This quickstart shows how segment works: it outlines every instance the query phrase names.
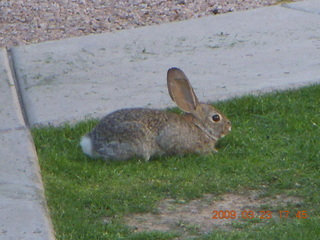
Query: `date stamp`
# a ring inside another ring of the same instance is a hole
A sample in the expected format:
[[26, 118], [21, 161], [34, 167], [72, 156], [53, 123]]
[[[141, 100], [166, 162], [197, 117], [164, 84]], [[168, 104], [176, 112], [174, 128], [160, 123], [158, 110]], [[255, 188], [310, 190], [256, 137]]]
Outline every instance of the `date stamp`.
[[276, 212], [268, 211], [261, 211], [257, 212], [250, 210], [249, 211], [245, 210], [238, 213], [236, 211], [232, 210], [228, 211], [229, 210], [221, 210], [219, 211], [215, 210], [211, 213], [213, 214], [212, 219], [264, 219], [271, 219], [276, 216], [281, 219], [295, 218], [300, 219], [304, 219], [308, 218], [308, 216], [307, 211], [299, 211], [295, 212], [289, 211], [280, 211]]

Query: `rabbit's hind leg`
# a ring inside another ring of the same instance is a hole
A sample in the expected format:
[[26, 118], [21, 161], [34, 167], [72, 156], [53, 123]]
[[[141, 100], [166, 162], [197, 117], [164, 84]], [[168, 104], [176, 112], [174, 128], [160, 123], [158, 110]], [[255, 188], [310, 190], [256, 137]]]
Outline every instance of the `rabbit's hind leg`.
[[101, 156], [106, 159], [110, 159], [120, 161], [124, 161], [136, 157], [140, 157], [147, 161], [148, 161], [153, 153], [152, 142], [151, 138], [150, 131], [146, 128], [141, 123], [132, 121], [132, 122], [127, 121], [120, 124], [113, 129], [115, 135], [112, 140], [100, 145], [96, 152]]
[[126, 142], [120, 142], [114, 141], [106, 144], [101, 148], [98, 150], [97, 151], [103, 158], [108, 159], [119, 161], [124, 161], [129, 159], [132, 158], [137, 155], [135, 151], [136, 150], [134, 146], [131, 145], [133, 144]]

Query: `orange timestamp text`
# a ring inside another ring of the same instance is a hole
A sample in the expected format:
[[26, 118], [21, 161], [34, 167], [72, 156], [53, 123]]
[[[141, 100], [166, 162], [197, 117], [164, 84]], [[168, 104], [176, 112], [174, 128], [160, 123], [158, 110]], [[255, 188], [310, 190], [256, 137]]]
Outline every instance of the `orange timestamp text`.
[[225, 210], [217, 211], [215, 210], [211, 213], [213, 214], [212, 219], [234, 219], [238, 218], [247, 219], [270, 219], [274, 217], [274, 216], [278, 216], [281, 219], [293, 218], [304, 219], [308, 218], [307, 211], [296, 211], [298, 212], [282, 211], [275, 212], [269, 211], [261, 211], [257, 212], [250, 210], [249, 211], [245, 210], [239, 213], [236, 212], [238, 211], [230, 210], [232, 211]]

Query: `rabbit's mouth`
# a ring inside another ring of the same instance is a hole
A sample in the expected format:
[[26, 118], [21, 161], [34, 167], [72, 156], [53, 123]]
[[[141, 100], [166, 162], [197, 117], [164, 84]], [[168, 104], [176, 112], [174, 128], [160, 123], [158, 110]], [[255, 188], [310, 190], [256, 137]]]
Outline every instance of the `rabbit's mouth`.
[[228, 122], [229, 124], [224, 127], [224, 130], [222, 134], [221, 133], [221, 137], [223, 137], [230, 133], [232, 128], [231, 124], [230, 123], [231, 122]]
[[220, 137], [221, 138], [225, 137], [227, 135], [225, 134], [221, 134]]
[[225, 133], [221, 133], [220, 138], [222, 138], [226, 136], [227, 134], [231, 132], [232, 127], [230, 126], [229, 125], [226, 129]]

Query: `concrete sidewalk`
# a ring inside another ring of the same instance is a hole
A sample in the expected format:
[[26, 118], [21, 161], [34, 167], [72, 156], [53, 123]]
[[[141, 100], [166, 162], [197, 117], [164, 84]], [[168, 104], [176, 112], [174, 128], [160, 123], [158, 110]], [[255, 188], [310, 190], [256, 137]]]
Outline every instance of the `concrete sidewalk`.
[[[5, 49], [0, 50], [0, 135], [1, 139], [0, 152], [0, 239], [55, 239], [46, 208], [37, 157], [28, 127], [32, 126], [52, 124], [56, 125], [66, 122], [74, 122], [93, 117], [101, 117], [116, 109], [127, 107], [146, 107], [163, 108], [173, 105], [166, 88], [166, 72], [168, 68], [175, 66], [183, 69], [190, 79], [200, 100], [211, 101], [252, 93], [303, 86], [312, 83], [320, 83], [320, 0], [309, 0], [300, 2], [235, 13], [207, 17], [180, 22], [103, 34], [68, 39], [12, 48], [8, 53]], [[13, 60], [10, 68], [10, 55]]]
[[36, 152], [30, 132], [25, 122], [17, 89], [17, 84], [14, 79], [14, 75], [10, 66], [9, 57], [5, 49], [0, 49], [0, 120], [1, 124], [0, 129], [0, 225], [0, 240], [16, 240], [20, 239], [27, 240], [47, 239], [46, 240], [54, 239], [54, 234], [49, 216], [47, 210], [37, 156]]

